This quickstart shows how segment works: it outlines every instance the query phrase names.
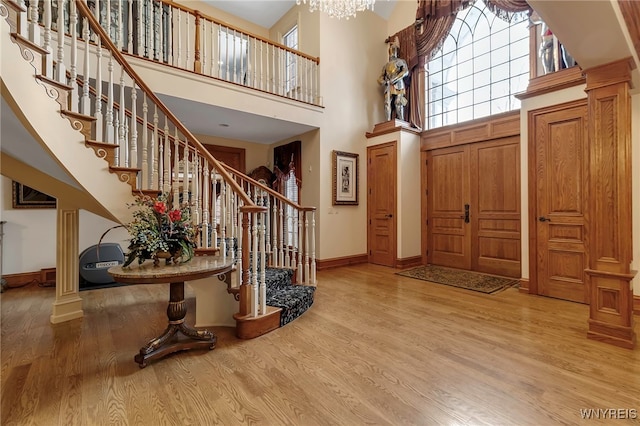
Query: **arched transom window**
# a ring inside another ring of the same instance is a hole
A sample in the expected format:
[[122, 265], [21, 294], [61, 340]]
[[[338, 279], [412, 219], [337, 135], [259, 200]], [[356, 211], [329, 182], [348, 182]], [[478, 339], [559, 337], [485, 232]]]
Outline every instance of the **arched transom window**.
[[440, 48], [426, 65], [425, 97], [426, 103], [425, 111], [427, 127], [430, 129], [509, 111], [520, 107], [520, 101], [512, 95], [526, 89], [529, 79], [529, 34], [527, 13], [513, 14], [509, 23], [499, 18], [488, 9], [482, 0], [477, 0], [473, 5], [459, 12], [451, 31]]

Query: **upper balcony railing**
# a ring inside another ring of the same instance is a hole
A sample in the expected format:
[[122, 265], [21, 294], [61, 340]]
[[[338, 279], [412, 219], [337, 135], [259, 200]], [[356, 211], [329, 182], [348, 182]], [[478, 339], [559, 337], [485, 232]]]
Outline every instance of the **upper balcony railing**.
[[[319, 89], [319, 59], [235, 27], [193, 9], [165, 0], [87, 0], [88, 6], [119, 50], [125, 53], [235, 84], [314, 105], [322, 105]], [[68, 10], [64, 10], [65, 30], [68, 34]], [[52, 0], [53, 14], [57, 16], [57, 0]], [[43, 2], [38, 1], [40, 8]]]

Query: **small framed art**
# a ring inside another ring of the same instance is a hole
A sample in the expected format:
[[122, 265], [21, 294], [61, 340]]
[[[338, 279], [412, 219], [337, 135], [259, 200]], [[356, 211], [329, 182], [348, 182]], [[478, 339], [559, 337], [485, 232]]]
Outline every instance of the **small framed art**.
[[358, 205], [358, 154], [349, 153], [340, 151], [333, 151], [333, 205]]

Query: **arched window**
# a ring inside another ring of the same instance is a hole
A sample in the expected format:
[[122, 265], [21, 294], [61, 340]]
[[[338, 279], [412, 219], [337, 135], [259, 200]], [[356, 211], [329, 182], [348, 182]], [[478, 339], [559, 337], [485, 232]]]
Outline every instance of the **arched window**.
[[425, 80], [425, 121], [430, 129], [509, 111], [520, 107], [520, 102], [513, 95], [526, 89], [529, 79], [529, 34], [527, 13], [512, 14], [509, 22], [504, 21], [491, 12], [481, 0], [477, 0], [473, 5], [459, 12], [453, 27], [440, 48], [426, 65]]

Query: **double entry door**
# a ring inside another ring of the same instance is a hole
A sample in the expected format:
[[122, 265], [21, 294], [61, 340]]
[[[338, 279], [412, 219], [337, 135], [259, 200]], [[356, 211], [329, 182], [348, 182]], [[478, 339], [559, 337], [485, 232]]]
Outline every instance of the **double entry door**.
[[507, 276], [521, 277], [521, 248], [520, 244], [521, 222], [520, 154], [519, 135], [495, 140], [427, 151], [427, 261], [431, 264]]

